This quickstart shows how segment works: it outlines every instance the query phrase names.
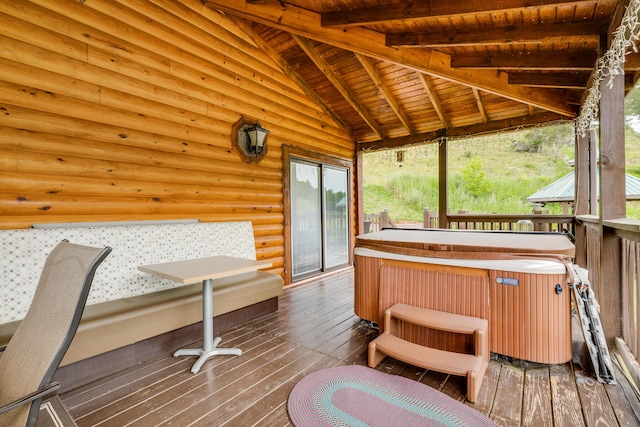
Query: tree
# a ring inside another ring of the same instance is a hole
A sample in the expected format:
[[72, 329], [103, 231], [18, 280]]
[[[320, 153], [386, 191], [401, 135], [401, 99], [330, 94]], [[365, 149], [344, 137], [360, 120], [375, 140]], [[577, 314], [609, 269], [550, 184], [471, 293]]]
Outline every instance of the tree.
[[477, 198], [490, 192], [491, 188], [490, 183], [486, 177], [483, 168], [481, 158], [477, 157], [468, 162], [462, 171], [462, 177], [465, 185], [470, 194]]

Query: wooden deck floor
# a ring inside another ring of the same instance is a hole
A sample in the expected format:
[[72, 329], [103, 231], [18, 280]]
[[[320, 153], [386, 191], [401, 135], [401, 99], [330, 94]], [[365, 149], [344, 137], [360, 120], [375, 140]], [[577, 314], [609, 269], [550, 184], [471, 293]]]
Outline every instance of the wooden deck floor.
[[[281, 298], [279, 311], [222, 334], [222, 346], [234, 346], [243, 349], [243, 356], [219, 356], [207, 362], [196, 376], [190, 373], [193, 357], [174, 358], [169, 354], [161, 354], [149, 362], [61, 396], [64, 403], [79, 426], [158, 426], [165, 425], [188, 426], [291, 426], [286, 407], [288, 394], [296, 383], [308, 373], [331, 366], [349, 364], [366, 364], [367, 346], [377, 333], [353, 314], [353, 271], [347, 270], [285, 291]], [[640, 414], [640, 405], [631, 387], [618, 371], [619, 385], [602, 385], [570, 364], [532, 367], [517, 366], [505, 361], [491, 360], [477, 403], [468, 405], [487, 415], [500, 426], [627, 426], [640, 425], [634, 413]], [[387, 358], [377, 369], [411, 378], [431, 386], [460, 401], [465, 400], [465, 382], [463, 378], [430, 372]]]

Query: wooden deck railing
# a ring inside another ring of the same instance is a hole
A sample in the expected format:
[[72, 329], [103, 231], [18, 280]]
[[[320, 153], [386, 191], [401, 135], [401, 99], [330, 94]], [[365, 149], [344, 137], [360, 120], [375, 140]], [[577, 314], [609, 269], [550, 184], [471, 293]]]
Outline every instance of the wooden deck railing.
[[[456, 214], [448, 214], [447, 218], [450, 229], [487, 230], [530, 231], [538, 231], [567, 232], [574, 233], [574, 215], [522, 214], [474, 214], [461, 212]], [[402, 228], [403, 225], [394, 223], [389, 216], [389, 212], [385, 209], [378, 214], [366, 214], [365, 222], [369, 223], [365, 227], [365, 232], [373, 232], [385, 228]], [[422, 228], [439, 228], [439, 218], [437, 213], [424, 209]]]
[[378, 231], [384, 228], [396, 228], [396, 223], [390, 218], [388, 210], [385, 209], [378, 214], [365, 214], [365, 233], [374, 232]]
[[613, 220], [601, 220], [594, 216], [579, 216], [576, 223], [578, 242], [584, 242], [576, 248], [583, 251], [582, 255], [578, 252], [576, 262], [587, 269], [594, 294], [600, 306], [600, 316], [607, 339], [614, 342], [627, 367], [638, 385], [640, 382], [640, 314], [638, 310], [640, 299], [638, 284], [640, 277], [640, 221], [631, 219]]
[[621, 272], [622, 278], [622, 332], [623, 338], [633, 355], [638, 359], [640, 352], [640, 320], [638, 317], [638, 279], [640, 276], [640, 242], [623, 238], [622, 241], [622, 257], [623, 267]]
[[478, 214], [462, 213], [464, 214], [448, 214], [447, 217], [450, 229], [489, 230], [528, 231], [565, 232], [574, 233], [574, 215], [526, 214]]
[[[640, 299], [638, 284], [640, 277], [640, 221], [628, 219], [607, 221], [602, 221], [602, 227], [597, 217], [578, 217], [578, 222], [584, 230], [585, 251], [584, 258], [594, 293], [600, 305], [600, 316], [608, 339], [613, 338], [621, 354], [637, 383], [640, 384], [640, 326], [640, 314], [638, 310]], [[611, 265], [616, 266], [612, 272]]]

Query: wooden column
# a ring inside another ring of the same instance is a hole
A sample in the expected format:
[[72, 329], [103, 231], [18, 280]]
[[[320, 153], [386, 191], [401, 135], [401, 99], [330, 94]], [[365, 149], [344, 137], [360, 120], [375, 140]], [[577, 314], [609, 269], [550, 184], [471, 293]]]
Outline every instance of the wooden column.
[[363, 151], [357, 151], [355, 159], [355, 169], [356, 191], [357, 224], [356, 235], [364, 234], [364, 226], [365, 214], [363, 204]]
[[440, 139], [438, 152], [439, 168], [439, 201], [438, 205], [439, 215], [439, 228], [448, 229], [448, 220], [447, 216], [448, 208], [448, 182], [447, 178], [448, 174], [447, 161], [447, 139], [445, 135]]
[[625, 169], [624, 101], [624, 77], [616, 76], [613, 80], [613, 88], [607, 86], [609, 78], [602, 82], [601, 86], [600, 131], [600, 212], [603, 219], [626, 218]]
[[[595, 131], [589, 130], [584, 136], [576, 131], [575, 154], [575, 174], [574, 215], [578, 216], [583, 215], [593, 214], [592, 207], [597, 208], [596, 198], [591, 196], [591, 156], [593, 155], [593, 163], [596, 163], [595, 150], [591, 150], [596, 138]], [[584, 226], [580, 223], [575, 224], [576, 250], [575, 263], [586, 268], [586, 231]]]
[[[594, 130], [590, 130], [584, 135], [576, 134], [575, 157], [575, 215], [595, 215], [597, 212], [597, 201], [596, 188], [591, 183], [598, 183], [595, 179], [595, 167], [597, 163], [596, 142], [596, 135]], [[594, 168], [590, 168], [593, 164]]]
[[[600, 200], [599, 205], [602, 234], [601, 259], [601, 272], [598, 282], [598, 293], [597, 297], [601, 306], [601, 318], [605, 335], [608, 340], [621, 336], [621, 243], [619, 238], [610, 233], [602, 226], [602, 221], [626, 217], [625, 172], [624, 104], [624, 76], [614, 76], [612, 82], [609, 77], [605, 78], [601, 84], [600, 119], [600, 161], [599, 165], [600, 175]], [[609, 86], [610, 81], [614, 84]]]
[[589, 145], [589, 213], [594, 216], [598, 215], [598, 185], [598, 167], [599, 157], [598, 159], [597, 136], [595, 130], [590, 130]]

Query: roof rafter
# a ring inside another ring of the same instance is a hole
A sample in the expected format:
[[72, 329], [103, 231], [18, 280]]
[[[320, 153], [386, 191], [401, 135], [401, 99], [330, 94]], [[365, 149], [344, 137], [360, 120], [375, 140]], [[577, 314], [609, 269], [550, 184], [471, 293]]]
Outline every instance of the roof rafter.
[[488, 119], [482, 99], [481, 94], [476, 88], [472, 88], [473, 94], [476, 100], [479, 112], [481, 116], [482, 120], [483, 123], [487, 123]]
[[450, 127], [449, 123], [445, 115], [444, 110], [430, 80], [428, 76], [422, 73], [419, 73], [419, 77], [428, 94], [434, 108], [444, 128], [446, 129]]
[[395, 98], [376, 70], [374, 65], [369, 58], [361, 54], [355, 53], [355, 55], [369, 76], [381, 92], [396, 115], [411, 134], [416, 132], [415, 128], [408, 117]]
[[254, 42], [259, 47], [281, 68], [283, 72], [293, 80], [307, 96], [308, 96], [341, 128], [346, 132], [350, 134], [350, 129], [322, 100], [315, 92], [291, 67], [286, 60], [271, 48], [272, 47], [261, 38], [245, 20], [230, 16], [234, 23], [240, 27]]
[[564, 22], [558, 23], [513, 26], [485, 28], [472, 30], [461, 30], [455, 29], [450, 31], [436, 32], [420, 32], [387, 34], [386, 39], [386, 46], [393, 46], [433, 47], [440, 46], [470, 46], [504, 44], [519, 44], [533, 42], [544, 42], [562, 39], [563, 43], [574, 42], [599, 41], [600, 34], [607, 30], [604, 23], [598, 25], [593, 22], [580, 22], [576, 23]]
[[347, 87], [342, 84], [340, 80], [330, 68], [330, 67], [311, 43], [310, 41], [298, 35], [292, 34], [293, 38], [307, 55], [340, 93], [345, 99], [363, 119], [367, 124], [379, 137], [383, 137], [383, 132], [373, 118], [360, 103], [352, 92]]
[[579, 3], [574, 0], [491, 0], [479, 2], [463, 1], [437, 0], [433, 1], [417, 1], [398, 3], [347, 11], [339, 11], [323, 13], [321, 19], [322, 26], [328, 27], [335, 26], [359, 26], [376, 23], [399, 21], [407, 21], [435, 17], [451, 16], [469, 14], [475, 14], [483, 12], [492, 12], [497, 14], [514, 9], [532, 9], [545, 5], [556, 4]]
[[351, 51], [402, 65], [424, 73], [488, 92], [570, 117], [575, 117], [577, 112], [575, 106], [566, 103], [557, 91], [540, 88], [525, 88], [508, 84], [507, 76], [491, 70], [480, 70], [458, 69], [451, 67], [450, 57], [443, 53], [429, 49], [393, 48], [385, 46], [384, 35], [367, 29], [358, 27], [349, 29], [323, 28], [320, 24], [320, 14], [290, 5], [282, 3], [278, 0], [262, 0], [256, 3], [245, 0], [205, 0], [205, 5], [256, 22]]

